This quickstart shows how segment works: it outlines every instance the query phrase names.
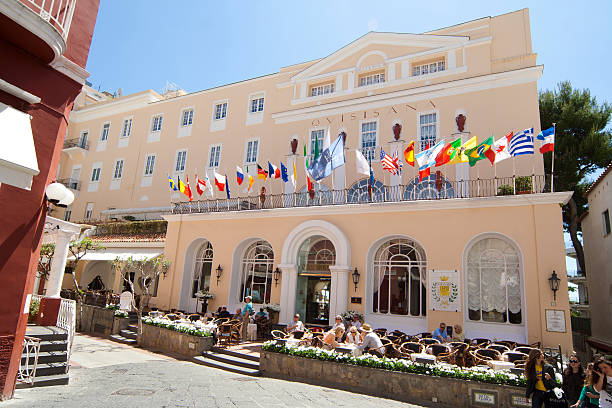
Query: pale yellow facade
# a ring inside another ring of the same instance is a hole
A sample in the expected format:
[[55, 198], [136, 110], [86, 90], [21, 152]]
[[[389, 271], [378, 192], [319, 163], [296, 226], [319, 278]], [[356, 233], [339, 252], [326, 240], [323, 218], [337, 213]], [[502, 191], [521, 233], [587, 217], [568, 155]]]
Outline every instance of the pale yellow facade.
[[[236, 165], [256, 177], [257, 163], [267, 170], [269, 162], [297, 169], [297, 186], [277, 180], [257, 181], [249, 194], [255, 202], [263, 186], [268, 196], [305, 191], [303, 145], [311, 155], [312, 138], [322, 136], [329, 127], [332, 141], [342, 132], [346, 132], [346, 163], [315, 188], [347, 192], [367, 177], [356, 172], [355, 149], [373, 153], [374, 176], [378, 184], [401, 190], [403, 198], [419, 186], [417, 170], [405, 164], [401, 177], [384, 171], [378, 159], [380, 148], [393, 155], [415, 140], [417, 154], [426, 143], [477, 136], [480, 141], [533, 127], [535, 135], [540, 131], [537, 82], [543, 71], [532, 51], [528, 9], [499, 16], [489, 17], [422, 34], [369, 33], [324, 58], [279, 69], [278, 73], [185, 95], [162, 96], [151, 90], [74, 108], [67, 138], [76, 139], [87, 131], [89, 149], [70, 149], [63, 156], [58, 178], [80, 177], [81, 188], [71, 210], [71, 220], [93, 219], [169, 211], [173, 202], [186, 201], [186, 196], [168, 189], [168, 176], [189, 180], [196, 199], [211, 200], [207, 192], [202, 198], [195, 191], [195, 176], [227, 175], [233, 197], [247, 196], [246, 187], [236, 185]], [[534, 186], [532, 195], [495, 197], [498, 186], [511, 183], [500, 178], [543, 174], [542, 156], [537, 154], [520, 156], [493, 166], [485, 159], [472, 168], [466, 164], [441, 166], [432, 170], [432, 179], [451, 187], [444, 200], [383, 202], [329, 205], [260, 209], [208, 213], [201, 210], [202, 202], [183, 207], [194, 213], [166, 215], [168, 226], [164, 254], [172, 263], [168, 275], [160, 281], [154, 306], [195, 311], [194, 281], [206, 263], [209, 275], [206, 287], [216, 295], [208, 304], [209, 310], [226, 304], [230, 310], [242, 306], [246, 280], [264, 277], [267, 282], [265, 303], [279, 304], [281, 322], [286, 324], [313, 290], [328, 301], [321, 324], [348, 310], [359, 310], [373, 326], [403, 329], [412, 334], [435, 329], [440, 322], [463, 324], [467, 337], [485, 337], [562, 346], [565, 352], [571, 349], [568, 297], [554, 299], [547, 282], [552, 270], [565, 271], [560, 203], [568, 201], [568, 193], [544, 193]], [[431, 310], [431, 271], [455, 272], [455, 311]], [[314, 264], [301, 265], [305, 241], [328, 251], [325, 285], [310, 287]], [[391, 242], [420, 255], [405, 255], [413, 270], [401, 277], [393, 268], [409, 268], [390, 261], [390, 273], [384, 272], [378, 253]], [[499, 275], [503, 283], [486, 282], [505, 299], [488, 299], [484, 284], [488, 269]], [[253, 244], [263, 246], [268, 260], [254, 263], [247, 259]], [[501, 254], [501, 265], [469, 260], [490, 253]], [[148, 155], [156, 154], [153, 175], [146, 175]], [[249, 142], [258, 141], [257, 158], [249, 157]], [[217, 209], [227, 194], [214, 188]], [[397, 123], [403, 127], [398, 141], [394, 141], [392, 127]], [[184, 168], [177, 165], [178, 151], [187, 151]], [[558, 311], [556, 323], [546, 319], [548, 309]], [[468, 194], [459, 191], [460, 181], [470, 181]], [[296, 155], [289, 149], [293, 139], [298, 141]], [[360, 273], [359, 283], [352, 283], [355, 269]], [[461, 115], [466, 119], [463, 130], [456, 119]], [[219, 145], [218, 163], [210, 157]], [[124, 161], [118, 178], [116, 160]], [[565, 278], [558, 293], [567, 293]], [[282, 277], [271, 281], [277, 267]], [[223, 270], [217, 281], [216, 266]], [[380, 296], [385, 284], [389, 293]], [[404, 289], [391, 289], [400, 282]]]

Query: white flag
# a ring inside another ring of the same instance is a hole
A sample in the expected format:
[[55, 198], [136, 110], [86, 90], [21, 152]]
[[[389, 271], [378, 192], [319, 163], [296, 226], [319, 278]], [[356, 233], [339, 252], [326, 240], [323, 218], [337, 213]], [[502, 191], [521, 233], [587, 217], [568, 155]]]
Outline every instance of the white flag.
[[356, 169], [357, 173], [358, 173], [370, 176], [370, 167], [367, 160], [361, 152], [360, 150], [355, 150], [356, 158]]
[[328, 126], [326, 134], [323, 141], [323, 145], [321, 151], [322, 152], [330, 147], [331, 143], [330, 134], [330, 126]]
[[208, 188], [211, 198], [214, 198], [214, 193], [213, 189], [212, 184], [209, 179], [208, 174], [206, 174], [206, 185]]

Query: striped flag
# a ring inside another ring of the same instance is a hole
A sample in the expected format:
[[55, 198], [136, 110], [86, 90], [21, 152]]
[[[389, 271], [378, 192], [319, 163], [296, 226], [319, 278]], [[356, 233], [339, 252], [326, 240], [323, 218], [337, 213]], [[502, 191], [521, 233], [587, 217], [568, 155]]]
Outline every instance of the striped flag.
[[521, 155], [534, 154], [534, 143], [533, 128], [529, 128], [522, 131], [518, 133], [513, 135], [511, 139], [508, 148], [509, 153], [514, 157]]
[[542, 141], [542, 145], [540, 149], [541, 154], [542, 153], [555, 151], [554, 150], [555, 127], [554, 126], [540, 132], [537, 136], [537, 140], [538, 139]]
[[397, 161], [397, 156], [395, 159], [385, 153], [385, 151], [381, 148], [380, 154], [380, 158], [383, 169], [388, 171], [392, 174], [395, 175], [399, 172], [399, 167]]

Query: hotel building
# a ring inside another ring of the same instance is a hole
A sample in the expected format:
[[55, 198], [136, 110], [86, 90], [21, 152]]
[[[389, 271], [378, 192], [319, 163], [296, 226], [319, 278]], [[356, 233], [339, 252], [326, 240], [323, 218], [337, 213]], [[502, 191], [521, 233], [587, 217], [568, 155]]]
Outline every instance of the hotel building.
[[[417, 171], [404, 163], [402, 175], [392, 175], [381, 168], [380, 148], [391, 155], [415, 141], [416, 153], [441, 140], [498, 137], [527, 128], [540, 132], [537, 82], [543, 71], [532, 49], [528, 9], [490, 17], [420, 34], [370, 32], [324, 58], [281, 68], [277, 73], [188, 94], [178, 90], [161, 95], [151, 90], [109, 99], [88, 89], [89, 99], [76, 107], [71, 116], [66, 146], [57, 175], [78, 191], [73, 206], [55, 217], [78, 222], [98, 219], [163, 217], [169, 222], [163, 249], [158, 243], [115, 243], [113, 250], [163, 252], [172, 263], [167, 275], [159, 279], [151, 306], [195, 311], [198, 306], [194, 293], [205, 288], [216, 295], [208, 304], [209, 311], [226, 304], [232, 311], [243, 305], [244, 295], [253, 295], [255, 307], [266, 303], [280, 304], [280, 322], [287, 323], [297, 311], [306, 323], [325, 325], [347, 310], [358, 310], [373, 327], [399, 328], [409, 333], [432, 331], [441, 322], [463, 325], [467, 338], [485, 337], [572, 348], [566, 278], [554, 298], [548, 280], [553, 270], [566, 277], [561, 206], [571, 193], [551, 192], [540, 154], [520, 156], [492, 166], [486, 159], [471, 167], [467, 163], [437, 167], [420, 183]], [[346, 163], [308, 193], [304, 168], [304, 144], [311, 162], [315, 144], [321, 144], [329, 127], [332, 141], [344, 132]], [[297, 169], [297, 183], [257, 179], [257, 163], [267, 169], [267, 162]], [[195, 174], [212, 182], [215, 172], [228, 178], [231, 198], [213, 186], [213, 197], [196, 193]], [[107, 288], [120, 288], [107, 262], [90, 260], [83, 268], [83, 277], [100, 275]], [[375, 182], [369, 195], [367, 176], [356, 173], [355, 149], [372, 159]], [[189, 181], [195, 198], [190, 204], [184, 195], [168, 189], [168, 177]], [[236, 183], [236, 165], [256, 179], [251, 192]], [[527, 176], [526, 194], [514, 194], [516, 176]]]

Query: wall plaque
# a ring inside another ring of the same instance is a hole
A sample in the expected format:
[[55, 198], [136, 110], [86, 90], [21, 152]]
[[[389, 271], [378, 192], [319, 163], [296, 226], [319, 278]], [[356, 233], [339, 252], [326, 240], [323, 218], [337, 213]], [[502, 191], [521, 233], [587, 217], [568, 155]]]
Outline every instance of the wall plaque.
[[351, 303], [354, 304], [361, 304], [362, 302], [362, 298], [360, 297], [351, 297]]
[[477, 405], [484, 406], [497, 406], [497, 393], [495, 392], [483, 390], [472, 390], [472, 402]]
[[531, 407], [531, 403], [528, 402], [525, 396], [519, 395], [511, 395], [511, 406], [514, 407]]
[[565, 316], [565, 312], [562, 310], [558, 310], [548, 309], [545, 311], [546, 321], [546, 330], [550, 332], [558, 332], [565, 333], [566, 331]]
[[455, 270], [448, 271], [436, 270], [429, 270], [429, 306], [431, 310], [450, 311], [457, 312], [461, 311], [460, 296], [459, 271]]

